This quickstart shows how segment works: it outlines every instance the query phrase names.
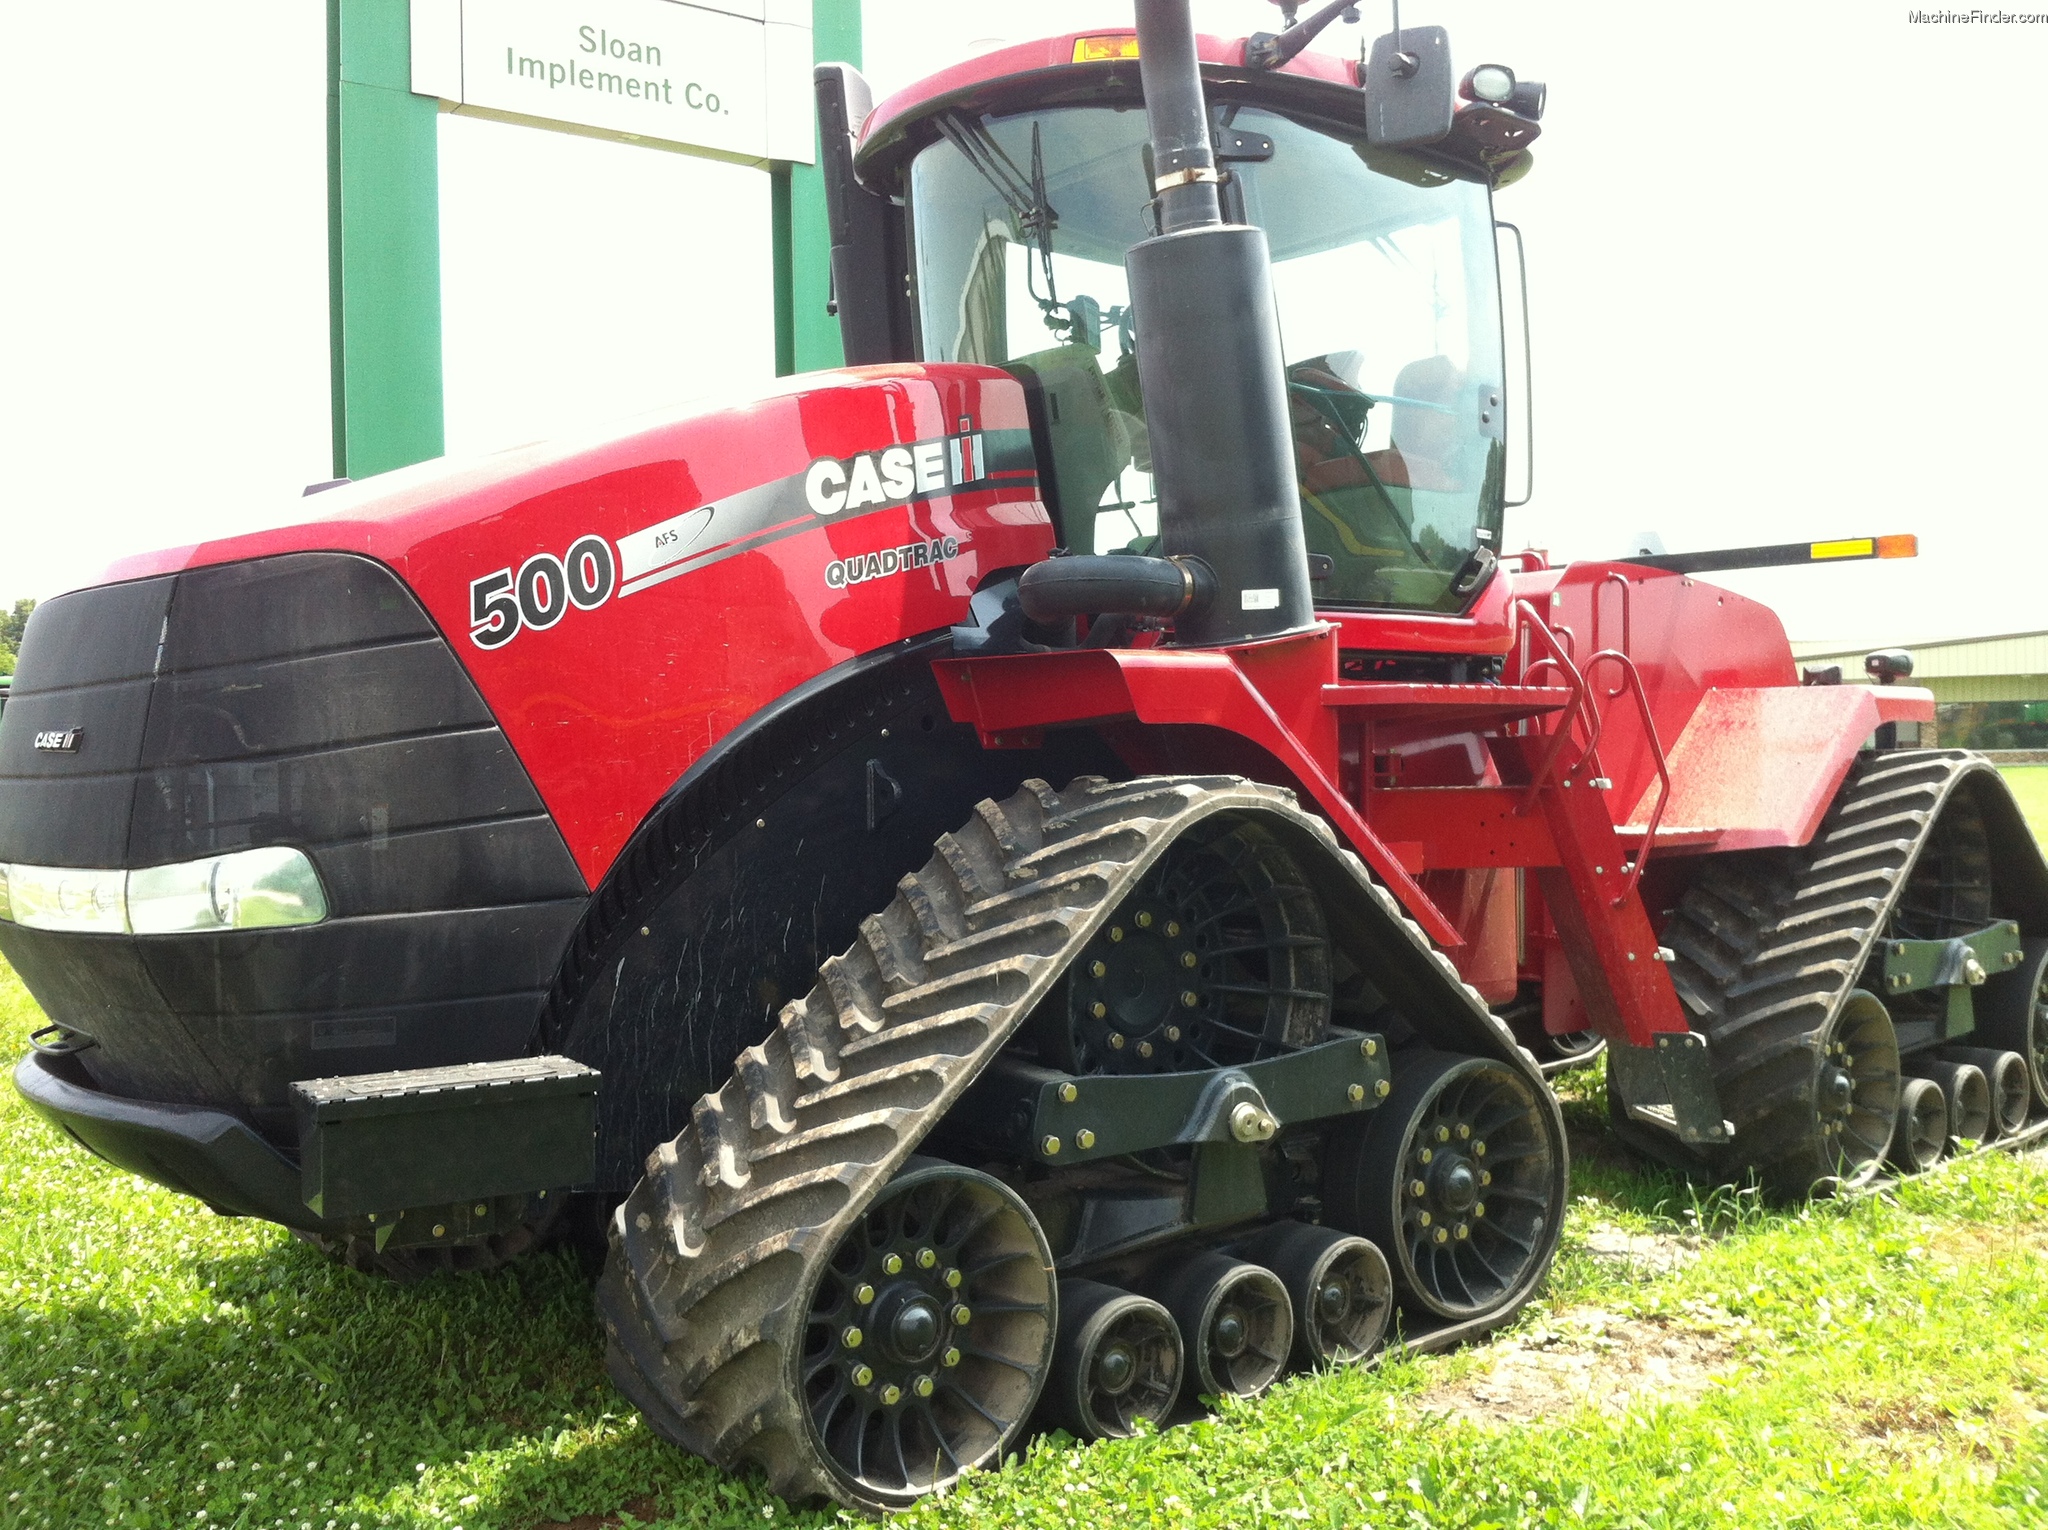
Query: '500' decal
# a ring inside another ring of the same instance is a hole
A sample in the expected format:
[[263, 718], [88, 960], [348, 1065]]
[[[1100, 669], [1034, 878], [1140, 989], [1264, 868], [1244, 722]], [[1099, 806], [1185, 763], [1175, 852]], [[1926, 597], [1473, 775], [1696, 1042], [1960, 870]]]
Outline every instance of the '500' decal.
[[545, 552], [528, 558], [515, 573], [508, 567], [472, 581], [470, 586], [471, 640], [486, 651], [507, 644], [524, 626], [542, 631], [555, 625], [570, 609], [593, 610], [610, 597], [617, 582], [616, 560], [609, 542], [595, 534], [579, 538], [560, 559]]

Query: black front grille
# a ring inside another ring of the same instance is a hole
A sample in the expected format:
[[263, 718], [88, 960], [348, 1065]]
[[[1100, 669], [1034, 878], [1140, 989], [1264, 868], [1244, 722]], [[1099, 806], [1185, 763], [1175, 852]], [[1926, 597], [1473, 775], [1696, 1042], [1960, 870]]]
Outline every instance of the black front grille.
[[[329, 896], [330, 920], [304, 929], [142, 937], [64, 934], [0, 924], [0, 944], [51, 1016], [99, 1039], [82, 1060], [101, 1085], [137, 1097], [231, 1106], [283, 1131], [292, 1078], [465, 1062], [521, 1051], [587, 888], [535, 789], [460, 663], [414, 598], [388, 569], [355, 555], [322, 553], [284, 556], [78, 592], [45, 603], [32, 617], [0, 736], [0, 860], [63, 866], [146, 867], [263, 845], [293, 844], [311, 855]], [[80, 728], [76, 751], [35, 749], [37, 732]]]

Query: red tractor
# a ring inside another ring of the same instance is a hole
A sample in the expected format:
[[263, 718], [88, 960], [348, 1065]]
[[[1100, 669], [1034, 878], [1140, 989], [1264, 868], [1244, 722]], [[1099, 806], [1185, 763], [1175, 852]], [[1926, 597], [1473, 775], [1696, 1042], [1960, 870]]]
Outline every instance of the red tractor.
[[1183, 0], [1138, 0], [1137, 26], [1003, 49], [873, 106], [853, 70], [819, 71], [837, 306], [850, 366], [607, 438], [427, 464], [321, 494], [299, 525], [133, 558], [35, 612], [0, 735], [0, 947], [49, 1015], [15, 1082], [54, 1123], [101, 1156], [234, 1214], [271, 1218], [365, 1269], [479, 1268], [578, 1227], [610, 1244], [599, 1292], [615, 1380], [665, 1437], [724, 1465], [760, 1462], [776, 1492], [886, 1510], [997, 1460], [1034, 1418], [1099, 1437], [1382, 1344], [1446, 1345], [1510, 1319], [1549, 1267], [1567, 1196], [1567, 1141], [1544, 1067], [1605, 1041], [1615, 1130], [1642, 1153], [1793, 1196], [1932, 1161], [1952, 1139], [2027, 1139], [2048, 1107], [2048, 871], [2000, 779], [1980, 756], [1917, 747], [1928, 693], [1798, 672], [1772, 613], [1692, 576], [1705, 569], [1903, 552], [1890, 538], [1589, 564], [1502, 553], [1507, 395], [1492, 189], [1526, 169], [1544, 92], [1494, 65], [1455, 78], [1440, 29], [1397, 30], [1360, 67], [1300, 49], [1338, 4], [1274, 37], [1196, 38]]

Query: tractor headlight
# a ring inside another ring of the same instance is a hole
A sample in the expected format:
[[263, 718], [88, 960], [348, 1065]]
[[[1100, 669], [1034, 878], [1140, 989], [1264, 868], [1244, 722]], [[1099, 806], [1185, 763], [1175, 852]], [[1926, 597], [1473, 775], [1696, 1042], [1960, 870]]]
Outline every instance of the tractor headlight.
[[328, 916], [327, 902], [315, 868], [303, 851], [282, 846], [260, 848], [171, 865], [129, 871], [0, 864], [0, 917], [28, 927], [94, 933], [158, 934], [314, 924]]
[[1505, 66], [1496, 64], [1482, 64], [1468, 71], [1461, 83], [1460, 94], [1467, 99], [1493, 104], [1505, 104], [1516, 90], [1516, 79], [1513, 71]]

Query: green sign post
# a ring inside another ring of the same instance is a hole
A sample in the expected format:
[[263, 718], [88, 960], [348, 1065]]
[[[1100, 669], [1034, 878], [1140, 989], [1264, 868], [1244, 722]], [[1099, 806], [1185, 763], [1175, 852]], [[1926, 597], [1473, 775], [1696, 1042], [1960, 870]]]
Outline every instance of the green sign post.
[[[439, 455], [444, 451], [437, 128], [438, 102], [411, 90], [411, 0], [327, 0], [330, 302], [334, 473], [358, 479]], [[776, 371], [782, 375], [838, 365], [843, 359], [836, 322], [828, 315], [829, 241], [822, 178], [815, 164], [772, 167]], [[860, 60], [860, 0], [813, 0], [813, 54], [819, 60]]]

